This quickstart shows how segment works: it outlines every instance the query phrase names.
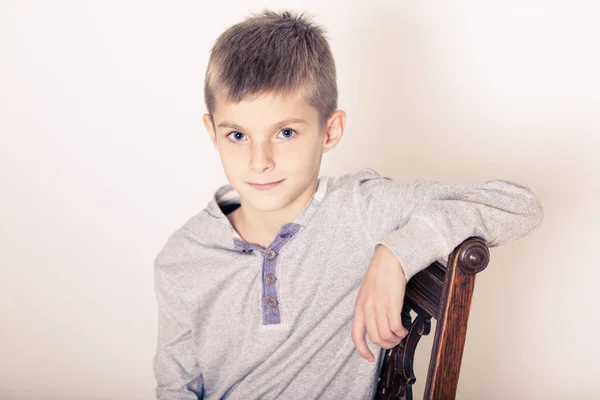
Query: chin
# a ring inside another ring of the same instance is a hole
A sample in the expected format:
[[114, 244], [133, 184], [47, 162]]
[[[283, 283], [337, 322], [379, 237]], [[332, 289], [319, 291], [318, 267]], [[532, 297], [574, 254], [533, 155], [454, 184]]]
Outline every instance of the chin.
[[280, 197], [276, 197], [266, 196], [262, 198], [258, 196], [252, 196], [246, 199], [250, 205], [254, 208], [259, 211], [268, 212], [276, 211], [281, 209], [285, 207], [286, 203], [285, 199]]

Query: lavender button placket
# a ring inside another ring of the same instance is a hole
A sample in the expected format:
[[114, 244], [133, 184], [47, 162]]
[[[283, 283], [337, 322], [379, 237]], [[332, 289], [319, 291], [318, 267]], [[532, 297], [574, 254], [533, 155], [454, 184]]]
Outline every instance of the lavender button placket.
[[242, 252], [250, 252], [253, 250], [258, 250], [262, 252], [263, 258], [262, 279], [263, 293], [261, 300], [263, 320], [263, 325], [279, 324], [281, 320], [280, 310], [276, 282], [278, 278], [275, 273], [280, 251], [283, 247], [299, 230], [301, 225], [294, 223], [290, 223], [283, 226], [275, 239], [267, 249], [263, 249], [260, 245], [250, 244], [238, 239], [235, 240], [236, 247], [241, 248]]
[[263, 253], [263, 270], [262, 279], [263, 285], [263, 295], [261, 300], [263, 313], [263, 325], [279, 324], [281, 320], [279, 300], [277, 293], [275, 281], [277, 280], [277, 276], [275, 275], [277, 262], [279, 258], [279, 253], [281, 249], [293, 236], [299, 230], [300, 225], [293, 223], [283, 226], [278, 235], [271, 245]]

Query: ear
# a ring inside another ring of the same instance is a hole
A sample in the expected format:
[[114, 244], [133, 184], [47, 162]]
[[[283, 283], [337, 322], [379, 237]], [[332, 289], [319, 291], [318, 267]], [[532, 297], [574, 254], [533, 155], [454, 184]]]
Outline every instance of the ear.
[[342, 137], [344, 130], [346, 122], [346, 113], [342, 110], [337, 110], [329, 117], [325, 125], [325, 132], [323, 142], [323, 153], [331, 150], [337, 146]]
[[214, 147], [217, 151], [219, 151], [218, 144], [216, 138], [215, 126], [214, 125], [213, 120], [210, 114], [204, 114], [203, 117], [203, 121], [205, 128], [209, 134], [210, 137]]

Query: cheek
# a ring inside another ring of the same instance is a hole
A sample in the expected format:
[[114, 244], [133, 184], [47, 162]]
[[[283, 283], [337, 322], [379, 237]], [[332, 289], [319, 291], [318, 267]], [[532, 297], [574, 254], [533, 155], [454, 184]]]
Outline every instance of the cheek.
[[230, 168], [241, 164], [240, 161], [245, 160], [246, 156], [245, 146], [241, 145], [232, 145], [227, 143], [223, 145], [222, 144], [219, 154], [223, 164], [227, 164]]
[[242, 155], [236, 156], [235, 152], [227, 151], [220, 151], [219, 155], [222, 163], [223, 169], [228, 177], [232, 177], [237, 174], [237, 172], [241, 169], [243, 164], [241, 156]]
[[316, 160], [318, 160], [321, 154], [321, 150], [320, 143], [312, 141], [311, 142], [307, 142], [301, 143], [287, 143], [278, 149], [279, 163], [288, 165], [293, 163], [295, 166], [304, 165], [308, 167], [314, 164]]

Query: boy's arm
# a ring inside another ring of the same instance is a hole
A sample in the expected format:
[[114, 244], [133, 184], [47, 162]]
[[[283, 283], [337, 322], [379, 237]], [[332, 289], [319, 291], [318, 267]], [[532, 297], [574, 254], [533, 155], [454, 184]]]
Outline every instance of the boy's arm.
[[165, 276], [161, 269], [169, 263], [165, 263], [165, 257], [159, 257], [156, 262], [155, 271], [155, 288], [158, 305], [158, 333], [157, 348], [153, 365], [157, 384], [156, 391], [156, 398], [160, 400], [182, 400], [186, 399], [195, 400], [203, 398], [203, 378], [194, 353], [191, 335], [191, 314], [188, 307], [178, 293], [177, 286]]
[[361, 181], [355, 192], [356, 205], [367, 236], [375, 247], [382, 244], [389, 248], [399, 260], [405, 273], [407, 280], [436, 260], [446, 257], [456, 246], [469, 237], [474, 236], [482, 238], [488, 246], [495, 247], [527, 235], [541, 223], [543, 216], [541, 205], [535, 195], [525, 186], [501, 180], [467, 183], [444, 183], [432, 181], [417, 181], [411, 184], [403, 184], [382, 177], [371, 169], [369, 175]]
[[455, 247], [470, 236], [479, 236], [490, 246], [497, 246], [526, 235], [539, 225], [543, 217], [541, 205], [533, 193], [523, 186], [503, 181], [492, 181], [462, 184], [450, 184], [420, 181], [407, 185], [383, 178], [372, 170], [366, 172], [365, 176], [355, 188], [354, 197], [358, 213], [367, 237], [376, 250], [369, 265], [355, 302], [352, 338], [359, 353], [370, 361], [375, 360], [365, 341], [365, 329], [372, 343], [387, 349], [396, 346], [407, 332], [400, 320], [406, 284], [410, 278], [436, 260], [446, 257]]

